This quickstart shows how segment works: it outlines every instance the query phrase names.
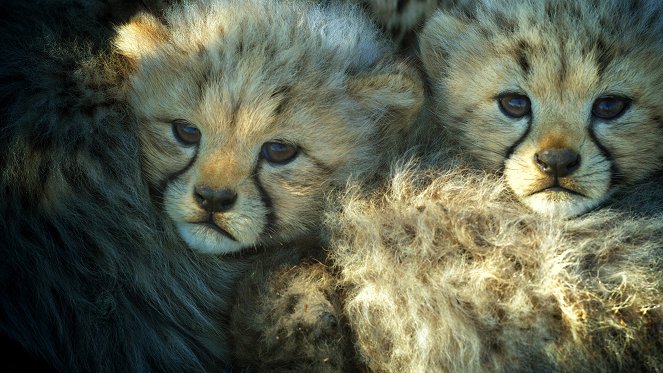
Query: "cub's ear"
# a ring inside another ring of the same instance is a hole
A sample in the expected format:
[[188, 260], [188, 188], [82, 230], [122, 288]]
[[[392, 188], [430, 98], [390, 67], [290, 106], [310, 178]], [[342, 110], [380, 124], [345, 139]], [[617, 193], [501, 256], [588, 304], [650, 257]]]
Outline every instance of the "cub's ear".
[[378, 66], [370, 72], [361, 73], [353, 77], [348, 86], [350, 95], [356, 99], [362, 107], [372, 113], [385, 119], [385, 124], [390, 128], [384, 128], [385, 131], [399, 132], [409, 129], [412, 125], [423, 103], [423, 84], [419, 72], [414, 68], [402, 62]]
[[448, 56], [453, 49], [462, 48], [466, 40], [469, 27], [468, 23], [459, 18], [441, 11], [438, 11], [426, 24], [419, 36], [419, 44], [421, 53], [421, 57], [425, 70], [430, 77], [434, 79], [440, 79], [446, 69]]
[[168, 37], [168, 29], [155, 17], [145, 13], [141, 13], [130, 21], [118, 28], [113, 43], [120, 53], [131, 60], [138, 61], [147, 55], [152, 53], [161, 46]]

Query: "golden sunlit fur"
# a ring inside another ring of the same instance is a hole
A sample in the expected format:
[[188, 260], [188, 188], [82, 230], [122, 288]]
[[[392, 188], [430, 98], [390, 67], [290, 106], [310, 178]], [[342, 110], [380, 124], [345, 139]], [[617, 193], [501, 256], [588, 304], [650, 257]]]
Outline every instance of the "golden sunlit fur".
[[433, 371], [437, 372], [580, 371], [655, 371], [661, 368], [663, 352], [663, 261], [663, 222], [660, 216], [638, 218], [610, 209], [589, 213], [574, 220], [564, 221], [530, 212], [511, 198], [506, 186], [494, 177], [461, 168], [446, 172], [403, 168], [395, 172], [390, 187], [369, 198], [350, 192], [346, 195], [341, 212], [331, 213], [327, 222], [333, 233], [331, 254], [340, 276], [339, 286], [345, 290], [345, 315], [355, 338], [361, 361], [372, 371], [407, 372]]
[[[306, 2], [258, 0], [246, 1], [194, 1], [166, 13], [164, 22], [146, 14], [120, 28], [115, 43], [120, 51], [136, 63], [128, 99], [141, 121], [145, 171], [157, 199], [161, 199], [168, 215], [175, 223], [180, 234], [191, 247], [202, 252], [227, 253], [294, 240], [314, 233], [318, 225], [323, 194], [330, 189], [343, 185], [348, 176], [368, 177], [397, 149], [422, 101], [421, 84], [415, 70], [390, 59], [390, 49], [377, 37], [378, 32], [355, 8], [338, 6], [315, 6]], [[293, 157], [283, 162], [273, 162], [265, 157], [265, 145], [295, 148]], [[190, 144], [177, 140], [175, 126], [179, 123], [200, 132], [200, 140]], [[199, 190], [234, 196], [223, 199], [217, 206]]]
[[[636, 183], [661, 168], [663, 156], [663, 68], [663, 8], [658, 1], [619, 1], [581, 2], [554, 0], [527, 2], [504, 0], [485, 0], [461, 11], [440, 12], [428, 22], [420, 37], [422, 61], [429, 76], [432, 90], [430, 107], [450, 138], [457, 140], [461, 151], [471, 154], [482, 168], [503, 172], [510, 187], [523, 202], [535, 211], [564, 216], [579, 215], [599, 205], [620, 187]], [[530, 102], [531, 109], [523, 115], [511, 116], [500, 107], [500, 99], [515, 95]], [[614, 104], [617, 99], [625, 108], [606, 117], [596, 110]], [[554, 164], [565, 170], [554, 173]], [[552, 151], [554, 158], [544, 158]]]

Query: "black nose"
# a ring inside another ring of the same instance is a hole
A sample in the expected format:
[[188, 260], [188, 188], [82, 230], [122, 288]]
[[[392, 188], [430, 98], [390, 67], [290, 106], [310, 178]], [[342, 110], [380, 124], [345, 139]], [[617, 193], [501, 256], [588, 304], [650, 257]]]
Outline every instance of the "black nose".
[[196, 186], [194, 190], [194, 196], [199, 206], [210, 213], [217, 212], [223, 212], [232, 208], [237, 198], [237, 194], [232, 190], [227, 188], [215, 189], [203, 185], [201, 186]]
[[551, 149], [547, 149], [539, 153], [534, 154], [535, 162], [541, 171], [549, 175], [559, 177], [563, 177], [571, 174], [579, 168], [580, 164], [580, 155], [572, 150], [564, 148], [560, 149], [555, 148]]

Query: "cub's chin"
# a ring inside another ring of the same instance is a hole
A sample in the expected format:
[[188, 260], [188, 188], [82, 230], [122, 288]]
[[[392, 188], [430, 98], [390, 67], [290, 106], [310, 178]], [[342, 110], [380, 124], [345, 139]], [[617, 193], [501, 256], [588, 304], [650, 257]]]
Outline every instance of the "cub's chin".
[[189, 247], [201, 253], [208, 254], [232, 254], [241, 252], [245, 250], [249, 250], [256, 247], [258, 243], [256, 240], [250, 241], [245, 240], [241, 241], [231, 233], [211, 223], [177, 223], [177, 228], [180, 235]]
[[608, 198], [611, 193], [604, 194], [597, 198], [588, 197], [563, 189], [553, 189], [538, 192], [527, 196], [521, 197], [522, 202], [535, 212], [545, 215], [563, 218], [570, 218], [581, 215], [590, 211], [602, 204]]

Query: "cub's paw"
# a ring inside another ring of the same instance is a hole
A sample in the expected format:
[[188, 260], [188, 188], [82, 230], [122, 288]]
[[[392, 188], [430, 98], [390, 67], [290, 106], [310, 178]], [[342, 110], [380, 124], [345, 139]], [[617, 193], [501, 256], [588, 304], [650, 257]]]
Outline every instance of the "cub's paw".
[[283, 265], [270, 272], [263, 266], [257, 266], [255, 271], [246, 277], [239, 286], [236, 303], [231, 314], [231, 329], [234, 339], [234, 350], [237, 366], [255, 368], [259, 371], [309, 371], [324, 372], [345, 371], [351, 368], [353, 356], [350, 332], [342, 316], [340, 297], [336, 282], [326, 266], [320, 263], [301, 263], [296, 265]]

